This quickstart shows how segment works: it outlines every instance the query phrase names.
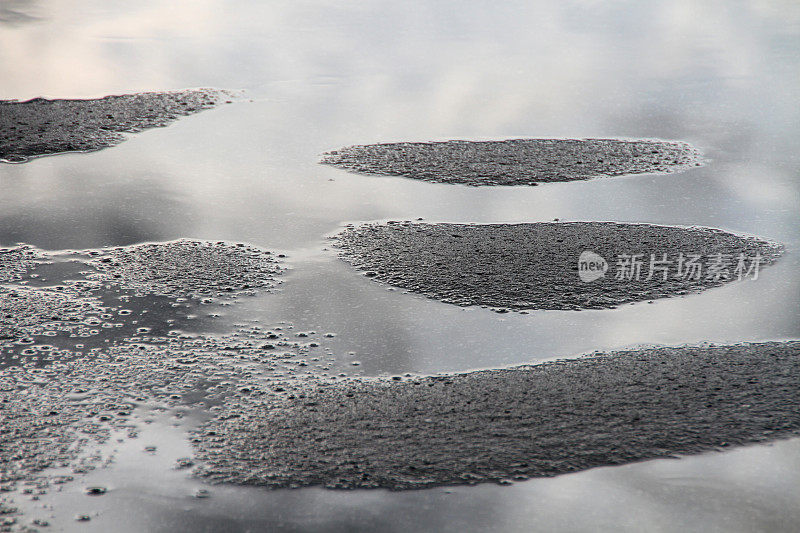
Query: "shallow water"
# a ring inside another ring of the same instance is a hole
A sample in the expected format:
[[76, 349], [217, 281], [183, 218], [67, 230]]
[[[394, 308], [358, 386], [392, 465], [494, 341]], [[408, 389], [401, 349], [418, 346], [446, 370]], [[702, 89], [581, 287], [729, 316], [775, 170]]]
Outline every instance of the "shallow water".
[[[0, 245], [26, 242], [49, 250], [76, 249], [187, 237], [247, 242], [289, 255], [282, 289], [226, 308], [219, 319], [184, 326], [217, 329], [241, 320], [288, 321], [300, 330], [337, 333], [324, 344], [335, 352], [336, 370], [352, 372], [355, 359], [362, 374], [431, 373], [495, 367], [647, 343], [734, 342], [800, 337], [800, 182], [800, 108], [796, 106], [800, 63], [800, 7], [787, 2], [641, 2], [618, 4], [521, 2], [490, 8], [478, 3], [388, 3], [334, 7], [318, 2], [216, 4], [189, 2], [4, 2], [0, 12], [0, 98], [93, 97], [113, 93], [206, 86], [246, 90], [245, 99], [139, 135], [107, 151], [42, 158], [22, 165], [0, 165]], [[190, 450], [180, 432], [155, 423], [150, 427], [160, 452], [143, 462], [135, 440], [114, 468], [93, 473], [115, 489], [85, 507], [102, 513], [88, 525], [101, 529], [122, 519], [133, 530], [194, 530], [188, 516], [205, 527], [237, 531], [269, 525], [287, 530], [408, 529], [541, 530], [638, 529], [644, 523], [654, 530], [790, 530], [797, 524], [798, 440], [671, 461], [656, 461], [498, 487], [487, 486], [403, 493], [213, 488], [209, 500], [186, 498], [201, 485], [163, 467]], [[787, 254], [756, 281], [748, 280], [687, 297], [605, 311], [549, 311], [500, 315], [485, 309], [455, 307], [373, 283], [336, 258], [327, 241], [346, 222], [417, 219], [481, 223], [590, 220], [709, 226], [783, 242]], [[474, 188], [354, 174], [317, 164], [321, 152], [356, 143], [510, 137], [605, 137], [679, 139], [702, 149], [709, 163], [681, 174], [649, 175], [527, 187]], [[49, 497], [67, 529], [85, 501], [80, 481]]]

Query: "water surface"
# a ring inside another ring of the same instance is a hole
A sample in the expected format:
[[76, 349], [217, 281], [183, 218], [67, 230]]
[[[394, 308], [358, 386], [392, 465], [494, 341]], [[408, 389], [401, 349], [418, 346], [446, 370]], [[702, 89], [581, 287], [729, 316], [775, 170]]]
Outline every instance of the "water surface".
[[[247, 299], [223, 312], [222, 325], [242, 320], [289, 321], [298, 329], [336, 332], [329, 344], [341, 370], [356, 358], [364, 375], [410, 372], [429, 373], [495, 367], [641, 344], [775, 340], [800, 337], [800, 219], [800, 107], [796, 106], [800, 71], [800, 9], [794, 1], [658, 1], [599, 3], [576, 0], [564, 2], [509, 2], [495, 7], [476, 2], [377, 2], [332, 6], [322, 2], [2, 2], [0, 13], [0, 98], [95, 97], [116, 93], [209, 86], [247, 91], [243, 101], [184, 119], [167, 128], [145, 132], [110, 150], [43, 158], [21, 165], [0, 165], [0, 246], [22, 241], [50, 250], [79, 249], [181, 238], [244, 241], [289, 255], [281, 292]], [[166, 422], [149, 425], [160, 452], [142, 457], [139, 441], [122, 446], [117, 466], [90, 475], [114, 488], [107, 495], [87, 501], [78, 482], [34, 505], [52, 502], [59, 527], [170, 530], [243, 530], [270, 527], [287, 530], [609, 530], [712, 531], [791, 530], [798, 522], [798, 441], [530, 481], [507, 487], [485, 486], [406, 493], [256, 490], [220, 486], [207, 501], [190, 498], [198, 483], [166, 467], [190, 450], [181, 432]], [[335, 257], [326, 238], [348, 222], [420, 218], [430, 222], [483, 223], [589, 220], [709, 226], [784, 242], [787, 254], [755, 282], [745, 281], [684, 298], [603, 311], [543, 311], [503, 316], [481, 308], [462, 309], [386, 288], [363, 277]], [[356, 174], [317, 164], [320, 153], [343, 146], [378, 142], [511, 138], [516, 137], [598, 137], [678, 139], [702, 149], [709, 163], [680, 174], [639, 176], [530, 187], [476, 188]], [[88, 525], [71, 522], [73, 513], [100, 511]]]

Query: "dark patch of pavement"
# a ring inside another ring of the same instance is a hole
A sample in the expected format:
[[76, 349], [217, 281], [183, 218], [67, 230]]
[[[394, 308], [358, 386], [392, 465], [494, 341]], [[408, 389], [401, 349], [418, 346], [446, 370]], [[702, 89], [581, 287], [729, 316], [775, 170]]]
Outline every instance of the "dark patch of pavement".
[[171, 92], [153, 92], [108, 96], [102, 98], [81, 100], [36, 98], [28, 101], [0, 100], [0, 162], [13, 163], [23, 163], [34, 157], [69, 152], [96, 150], [116, 145], [125, 140], [125, 134], [168, 125], [180, 117], [190, 115], [215, 106], [227, 97], [225, 92], [209, 89], [197, 89]]
[[[755, 277], [756, 270], [773, 263], [783, 251], [779, 245], [750, 237], [739, 236], [716, 229], [602, 222], [577, 222], [480, 225], [395, 223], [348, 226], [335, 238], [342, 257], [374, 279], [446, 302], [464, 306], [479, 305], [508, 310], [546, 309], [569, 310], [613, 308], [621, 304], [689, 294], [735, 280]], [[582, 281], [579, 259], [604, 263], [608, 270], [592, 281]]]
[[800, 341], [740, 345], [649, 348], [516, 368], [401, 380], [353, 379], [317, 388], [291, 398], [232, 406], [200, 430], [194, 442], [204, 463], [198, 473], [208, 480], [279, 488], [319, 485], [331, 488], [363, 488], [416, 489], [440, 485], [509, 482], [541, 476], [552, 476], [596, 467], [720, 449], [800, 434]]
[[583, 139], [512, 139], [500, 141], [474, 141], [454, 140], [442, 142], [405, 142], [350, 146], [323, 154], [321, 162], [355, 172], [405, 177], [426, 181], [478, 186], [487, 185], [536, 185], [543, 182], [559, 182], [635, 174], [674, 172], [701, 165], [702, 159], [699, 151], [686, 142], [650, 140]]
[[277, 277], [281, 272], [277, 257], [272, 252], [241, 243], [216, 242], [181, 239], [175, 241], [138, 244], [129, 246], [87, 251], [92, 257], [89, 263], [100, 272], [89, 276], [92, 280], [117, 284], [126, 289], [134, 290], [141, 294], [152, 294], [176, 298], [185, 297], [204, 299], [238, 296], [244, 294], [255, 294], [256, 290], [269, 290], [279, 283]]

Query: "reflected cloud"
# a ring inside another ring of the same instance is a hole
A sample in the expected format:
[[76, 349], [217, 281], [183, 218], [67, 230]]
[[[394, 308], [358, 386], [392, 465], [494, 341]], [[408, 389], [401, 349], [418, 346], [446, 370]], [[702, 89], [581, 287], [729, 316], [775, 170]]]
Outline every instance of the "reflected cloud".
[[163, 178], [144, 174], [125, 180], [108, 181], [107, 176], [87, 174], [80, 176], [57, 174], [15, 172], [0, 176], [0, 188], [4, 191], [0, 203], [0, 244], [27, 243], [49, 250], [94, 248], [111, 245], [126, 245], [145, 241], [166, 240], [180, 236], [194, 216], [183, 208], [178, 197], [170, 193], [162, 187]]
[[[251, 303], [244, 300], [240, 310], [232, 310], [232, 321], [240, 321], [257, 316], [263, 320], [283, 319], [302, 331], [315, 330], [320, 336], [332, 331], [337, 337], [323, 339], [325, 348], [332, 350], [333, 361], [326, 361], [326, 366], [331, 366], [331, 376], [341, 372], [371, 375], [407, 373], [416, 363], [415, 358], [419, 354], [415, 329], [405, 315], [404, 309], [395, 304], [398, 295], [372, 283], [363, 284], [363, 276], [345, 269], [332, 257], [329, 262], [305, 261], [293, 262], [291, 254], [289, 259], [292, 269], [284, 278], [284, 282], [277, 293], [267, 295]], [[353, 361], [360, 363], [354, 367]]]
[[0, 0], [0, 25], [9, 26], [17, 26], [41, 20], [38, 14], [37, 3], [33, 0]]
[[[171, 3], [50, 0], [41, 4], [0, 0], [0, 98], [78, 97], [202, 86], [247, 89], [255, 102], [232, 105], [181, 121], [167, 131], [147, 131], [106, 154], [75, 154], [0, 169], [0, 244], [23, 240], [47, 248], [78, 248], [187, 237], [240, 240], [286, 250], [323, 247], [322, 236], [346, 221], [392, 218], [455, 222], [510, 222], [561, 219], [710, 225], [783, 241], [789, 250], [783, 262], [756, 283], [737, 285], [689, 298], [628, 307], [609, 312], [547, 313], [503, 317], [480, 309], [463, 310], [385, 290], [344, 266], [289, 275], [283, 292], [264, 298], [263, 316], [335, 331], [336, 356], [354, 348], [365, 372], [450, 371], [511, 364], [645, 342], [735, 341], [798, 336], [797, 230], [798, 164], [800, 3], [794, 0], [631, 2], [568, 1], [564, 2], [388, 2], [359, 3], [180, 0]], [[784, 445], [623, 466], [500, 487], [491, 486], [400, 494], [306, 490], [270, 492], [215, 486], [213, 498], [195, 503], [185, 473], [170, 470], [140, 472], [144, 480], [131, 490], [112, 491], [98, 501], [97, 527], [176, 530], [209, 525], [232, 531], [261, 526], [329, 531], [430, 529], [528, 531], [641, 530], [644, 524], [667, 530], [789, 530], [800, 518], [791, 497], [797, 493], [799, 439]], [[517, 136], [656, 137], [688, 140], [713, 159], [707, 167], [682, 174], [488, 191], [354, 175], [315, 164], [320, 152], [351, 144], [390, 141], [503, 138]], [[66, 489], [57, 496], [74, 500], [59, 509], [67, 524], [86, 495]], [[131, 478], [108, 468], [93, 473], [115, 487]], [[136, 447], [133, 463], [140, 469], [143, 453]], [[176, 506], [193, 506], [193, 513], [175, 513]]]

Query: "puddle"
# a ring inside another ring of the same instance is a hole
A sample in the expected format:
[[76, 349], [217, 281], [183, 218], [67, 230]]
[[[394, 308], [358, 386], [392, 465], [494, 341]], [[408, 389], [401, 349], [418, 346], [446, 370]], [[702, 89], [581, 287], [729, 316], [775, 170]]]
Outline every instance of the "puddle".
[[[456, 11], [429, 6], [401, 7], [383, 1], [353, 10], [313, 2], [278, 6], [247, 2], [233, 9], [88, 2], [80, 7], [54, 2], [24, 8], [12, 2], [4, 12], [0, 67], [4, 99], [81, 98], [199, 86], [244, 88], [250, 99], [130, 136], [112, 150], [68, 154], [0, 167], [0, 246], [25, 242], [46, 250], [87, 250], [182, 239], [247, 243], [260, 249], [286, 251], [280, 291], [239, 298], [231, 305], [183, 302], [102, 286], [93, 292], [103, 306], [131, 310], [85, 342], [85, 361], [92, 338], [121, 352], [120, 339], [139, 336], [154, 370], [166, 368], [163, 351], [189, 333], [211, 337], [254, 326], [317, 333], [297, 341], [319, 342], [318, 354], [277, 360], [261, 369], [280, 381], [291, 375], [363, 376], [429, 374], [501, 367], [636, 345], [780, 340], [800, 337], [797, 130], [799, 122], [793, 78], [800, 13], [791, 6], [746, 3], [732, 10], [704, 4], [658, 6], [648, 1], [624, 10], [604, 5], [507, 5], [491, 10], [468, 4]], [[400, 492], [309, 489], [285, 490], [205, 485], [172, 466], [191, 453], [187, 422], [172, 428], [172, 412], [198, 400], [212, 388], [196, 377], [159, 419], [138, 428], [140, 438], [114, 437], [98, 445], [104, 460], [117, 445], [116, 461], [40, 495], [7, 493], [23, 511], [18, 526], [39, 518], [62, 530], [238, 531], [265, 528], [288, 531], [454, 530], [561, 531], [589, 530], [742, 531], [797, 529], [798, 439], [671, 460], [657, 460], [516, 483]], [[528, 315], [454, 306], [373, 282], [337, 258], [324, 236], [340, 232], [344, 224], [421, 218], [426, 222], [458, 224], [509, 224], [575, 220], [708, 227], [785, 244], [785, 254], [754, 282], [731, 283], [697, 294], [604, 310], [532, 310]], [[683, 139], [703, 153], [706, 165], [664, 175], [654, 173], [518, 187], [470, 187], [389, 176], [376, 177], [318, 164], [319, 155], [333, 147], [367, 143], [526, 138], [605, 138], [617, 135], [632, 139]], [[28, 360], [14, 347], [15, 364], [34, 381], [44, 381], [34, 369], [60, 368], [70, 360]], [[64, 284], [58, 266], [41, 265], [42, 280], [28, 279], [27, 289]], [[240, 377], [263, 363], [228, 357]], [[87, 496], [89, 486], [106, 487], [105, 495]], [[60, 350], [76, 340], [57, 335]], [[94, 363], [110, 370], [117, 361], [99, 360]]]
[[[496, 528], [511, 532], [596, 530], [641, 531], [642, 524], [667, 523], [676, 531], [790, 531], [799, 518], [793, 489], [799, 481], [797, 465], [800, 438], [675, 459], [662, 459], [613, 467], [606, 467], [550, 478], [542, 478], [501, 486], [492, 484], [400, 492], [381, 490], [332, 491], [320, 488], [269, 491], [259, 487], [209, 486], [187, 477], [186, 471], [173, 469], [175, 461], [190, 451], [179, 427], [175, 428], [169, 412], [142, 428], [139, 438], [112, 445], [117, 451], [115, 461], [107, 468], [92, 471], [78, 483], [68, 483], [36, 500], [18, 498], [17, 504], [28, 517], [48, 520], [62, 531], [168, 532], [177, 530], [219, 532], [236, 532], [261, 529], [292, 531], [317, 530], [336, 532], [355, 531], [402, 531], [431, 528], [443, 531], [486, 530]], [[109, 489], [102, 497], [90, 497], [83, 492], [86, 486], [100, 486]], [[156, 454], [143, 452], [145, 443], [159, 442]], [[194, 498], [196, 491], [207, 489], [209, 498]], [[89, 515], [90, 521], [76, 521], [76, 515]], [[570, 512], [579, 506], [581, 513]]]

